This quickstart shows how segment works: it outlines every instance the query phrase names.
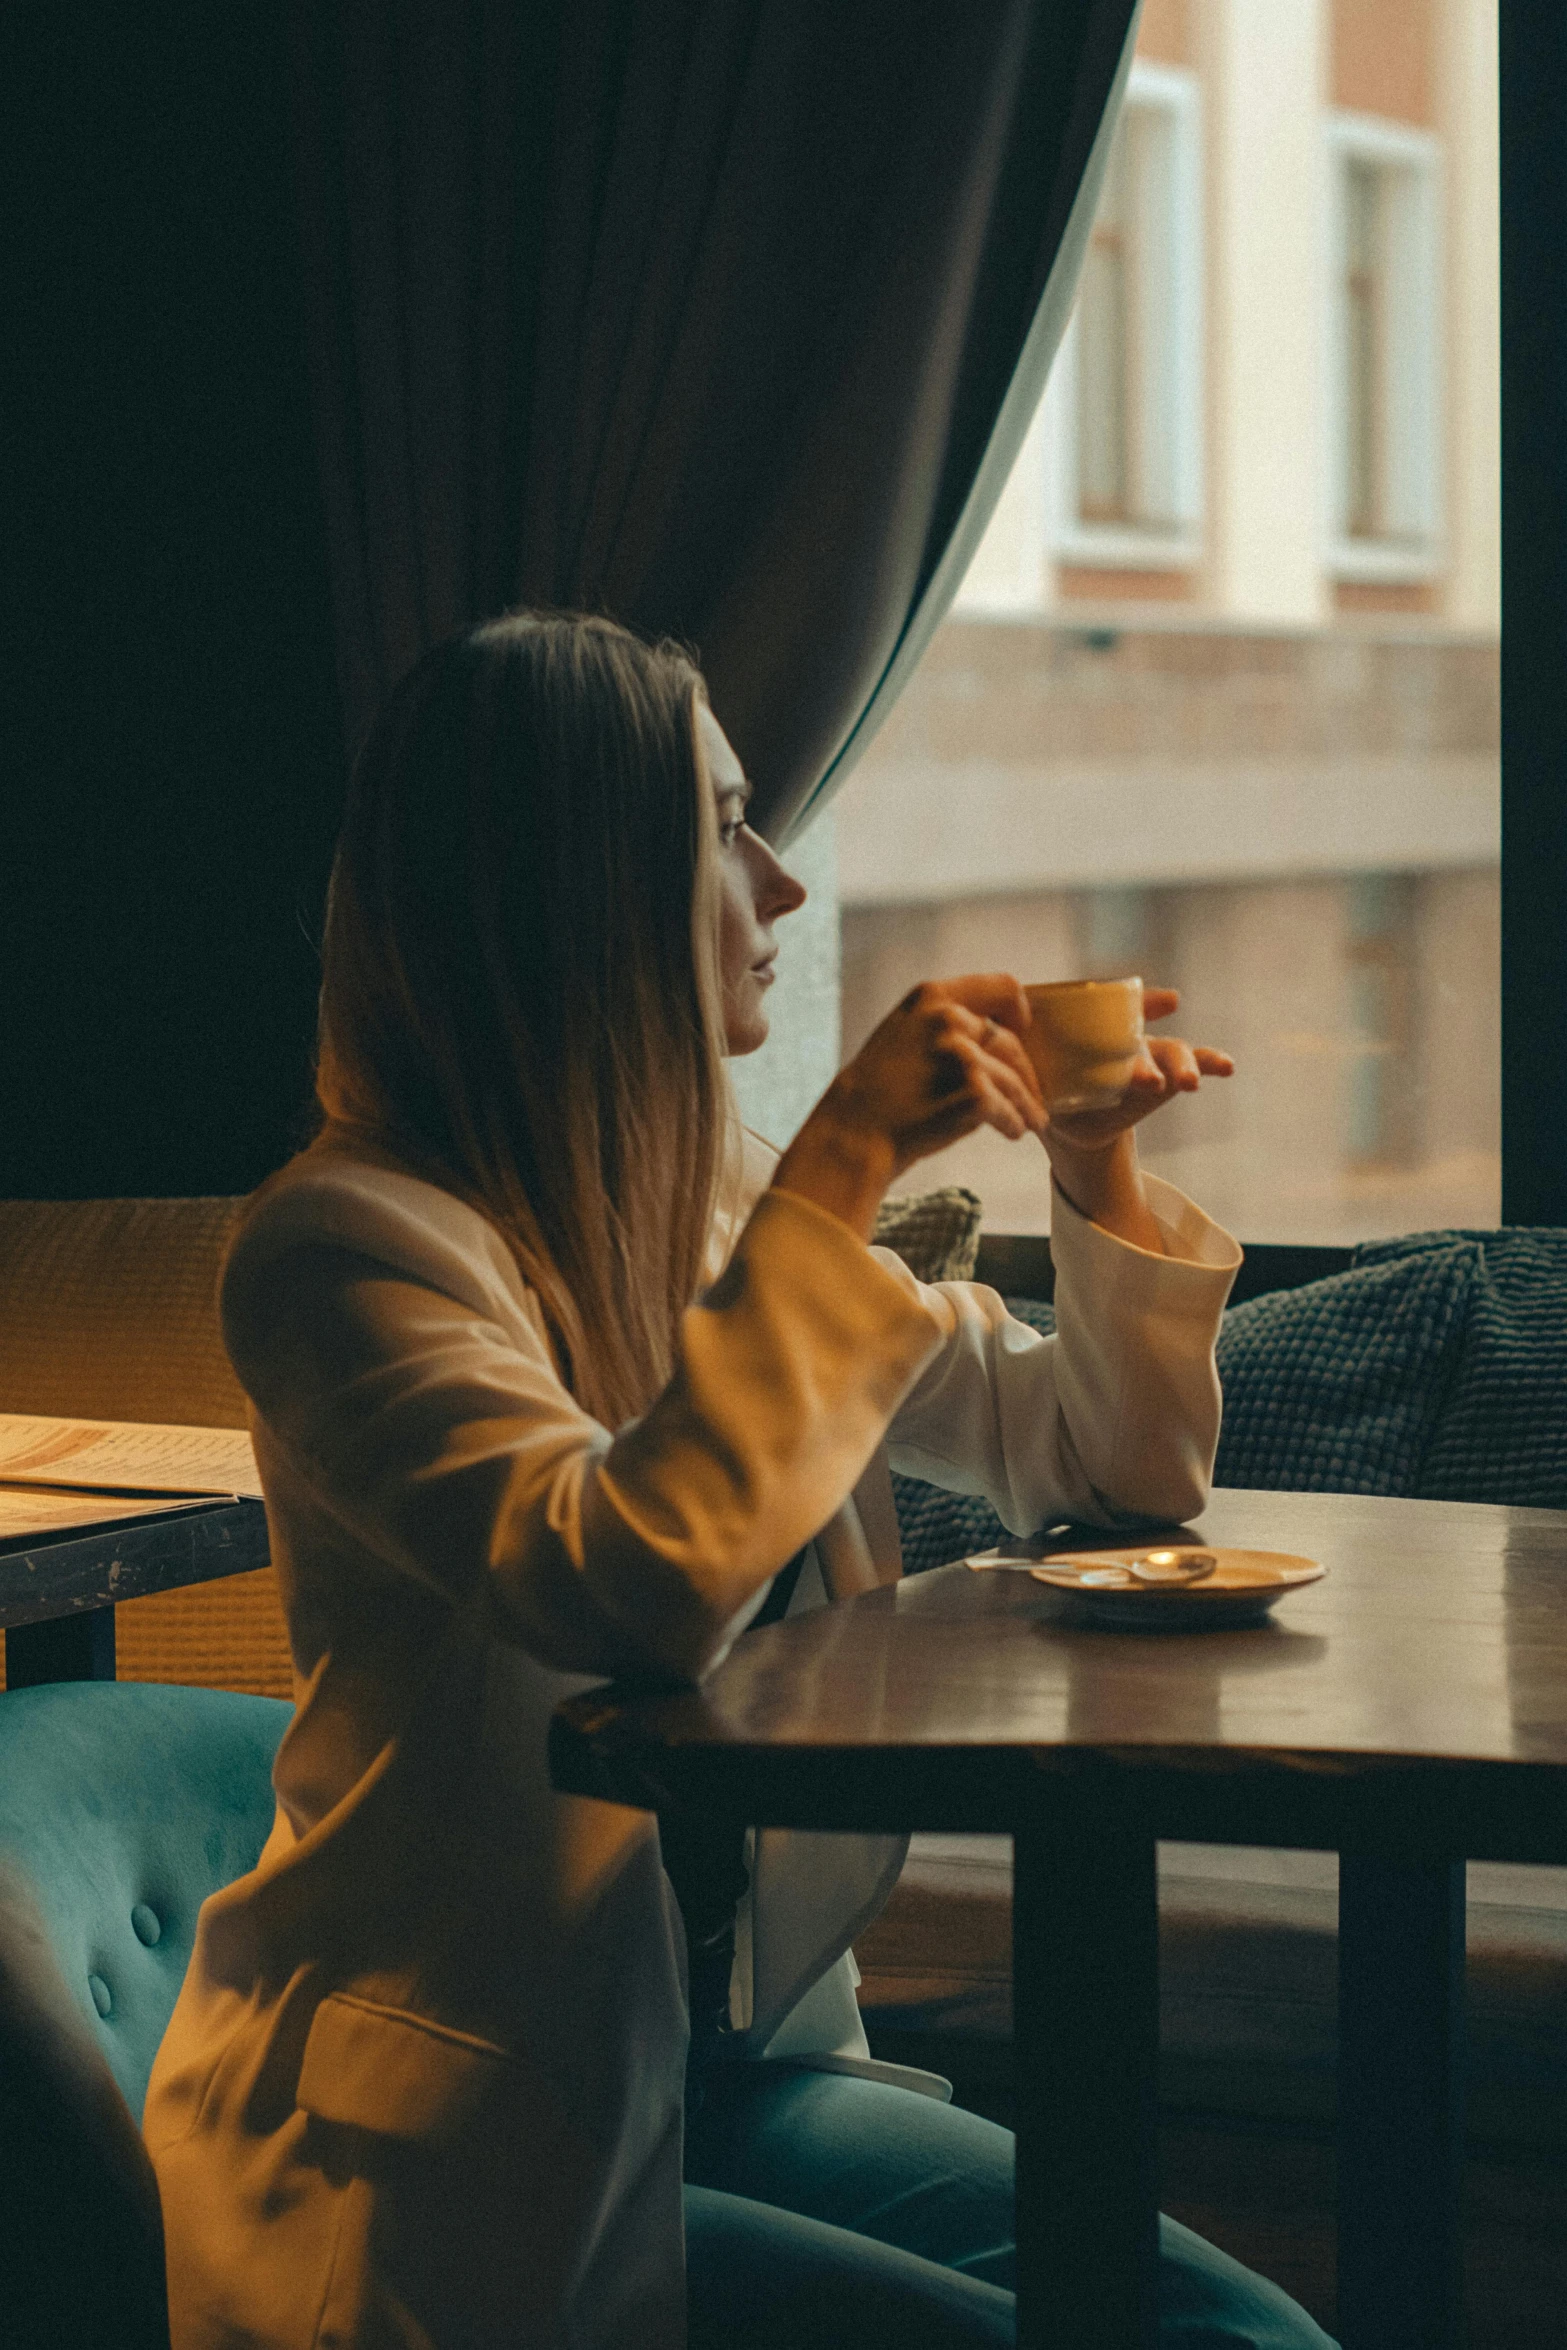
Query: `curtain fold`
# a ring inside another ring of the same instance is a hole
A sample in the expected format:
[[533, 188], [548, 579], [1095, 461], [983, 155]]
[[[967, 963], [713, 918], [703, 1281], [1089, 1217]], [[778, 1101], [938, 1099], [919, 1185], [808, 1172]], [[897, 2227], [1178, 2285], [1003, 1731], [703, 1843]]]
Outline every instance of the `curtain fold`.
[[441, 634], [517, 602], [589, 607], [696, 645], [717, 711], [756, 781], [758, 820], [777, 839], [847, 770], [952, 593], [955, 552], [977, 537], [1067, 314], [1106, 116], [1131, 42], [1132, 0], [588, 0], [297, 0], [292, 27], [293, 131], [317, 437], [333, 572], [340, 687], [351, 749], [396, 678]]

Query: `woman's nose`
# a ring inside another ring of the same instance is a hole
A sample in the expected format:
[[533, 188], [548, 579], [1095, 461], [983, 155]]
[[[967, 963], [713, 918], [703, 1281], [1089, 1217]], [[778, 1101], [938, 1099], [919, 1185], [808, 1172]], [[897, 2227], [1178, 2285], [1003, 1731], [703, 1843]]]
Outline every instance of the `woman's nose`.
[[759, 919], [770, 921], [796, 910], [806, 902], [806, 888], [782, 863], [769, 844], [757, 839], [757, 868], [753, 876], [753, 895]]

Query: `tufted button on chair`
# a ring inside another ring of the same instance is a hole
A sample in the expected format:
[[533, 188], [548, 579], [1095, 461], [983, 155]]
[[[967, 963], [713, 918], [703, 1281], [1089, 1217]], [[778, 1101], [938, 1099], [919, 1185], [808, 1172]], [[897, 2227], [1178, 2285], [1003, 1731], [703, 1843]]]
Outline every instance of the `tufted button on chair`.
[[272, 1822], [271, 1763], [292, 1709], [278, 1700], [196, 1689], [84, 1681], [19, 1690], [0, 1696], [0, 2211], [5, 2212], [6, 2252], [0, 2267], [0, 2341], [20, 2350], [168, 2350], [161, 2232], [155, 2181], [138, 2129], [151, 2067], [188, 1965], [200, 1903], [255, 1865]]

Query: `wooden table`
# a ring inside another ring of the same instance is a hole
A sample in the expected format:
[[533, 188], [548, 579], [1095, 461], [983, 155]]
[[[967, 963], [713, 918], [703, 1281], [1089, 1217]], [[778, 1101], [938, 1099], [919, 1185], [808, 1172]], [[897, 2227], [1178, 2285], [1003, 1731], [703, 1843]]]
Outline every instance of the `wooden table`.
[[265, 1566], [270, 1558], [264, 1510], [259, 1500], [205, 1502], [176, 1515], [140, 1517], [0, 1549], [0, 1630], [5, 1633], [7, 1687], [83, 1678], [115, 1678], [114, 1607], [116, 1603]]
[[1330, 1567], [1328, 1579], [1284, 1600], [1267, 1628], [1158, 1637], [1063, 1629], [1059, 1601], [1027, 1574], [953, 1567], [748, 1635], [702, 1690], [652, 1696], [591, 1692], [564, 1708], [552, 1730], [552, 1766], [559, 1786], [650, 1806], [671, 1795], [756, 1824], [833, 1829], [1009, 1830], [1014, 1838], [1014, 1993], [1018, 2102], [1019, 2341], [1031, 2350], [1141, 2350], [1155, 2341], [1155, 2092], [1158, 2027], [1156, 1839], [1328, 1848], [1340, 1852], [1339, 2323], [1345, 2350], [1448, 2350], [1459, 2341], [1464, 1860], [1567, 1863], [1567, 1513], [1324, 1495], [1224, 1492], [1197, 1525], [1206, 1540], [1308, 1553]]

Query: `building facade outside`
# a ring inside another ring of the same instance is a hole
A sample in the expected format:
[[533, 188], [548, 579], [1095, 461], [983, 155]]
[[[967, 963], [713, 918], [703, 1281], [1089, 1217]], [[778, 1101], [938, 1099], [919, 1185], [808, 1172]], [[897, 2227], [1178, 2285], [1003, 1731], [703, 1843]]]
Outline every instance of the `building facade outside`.
[[[1004, 967], [1029, 980], [1133, 970], [1183, 989], [1182, 1029], [1235, 1051], [1241, 1074], [1160, 1116], [1146, 1155], [1250, 1239], [1344, 1240], [1498, 1215], [1499, 477], [1495, 0], [1149, 0], [1071, 326], [1033, 425], [950, 620], [835, 804], [845, 1053], [915, 978]], [[1038, 1155], [980, 1135], [908, 1179], [971, 1181], [998, 1229], [1042, 1229], [1049, 1204]], [[763, 1103], [766, 1066], [750, 1077], [756, 1119], [782, 1139], [809, 1100]], [[815, 829], [802, 845], [828, 888], [831, 843]], [[812, 1080], [826, 1057], [817, 985]], [[781, 1034], [775, 1067], [803, 1050]]]

